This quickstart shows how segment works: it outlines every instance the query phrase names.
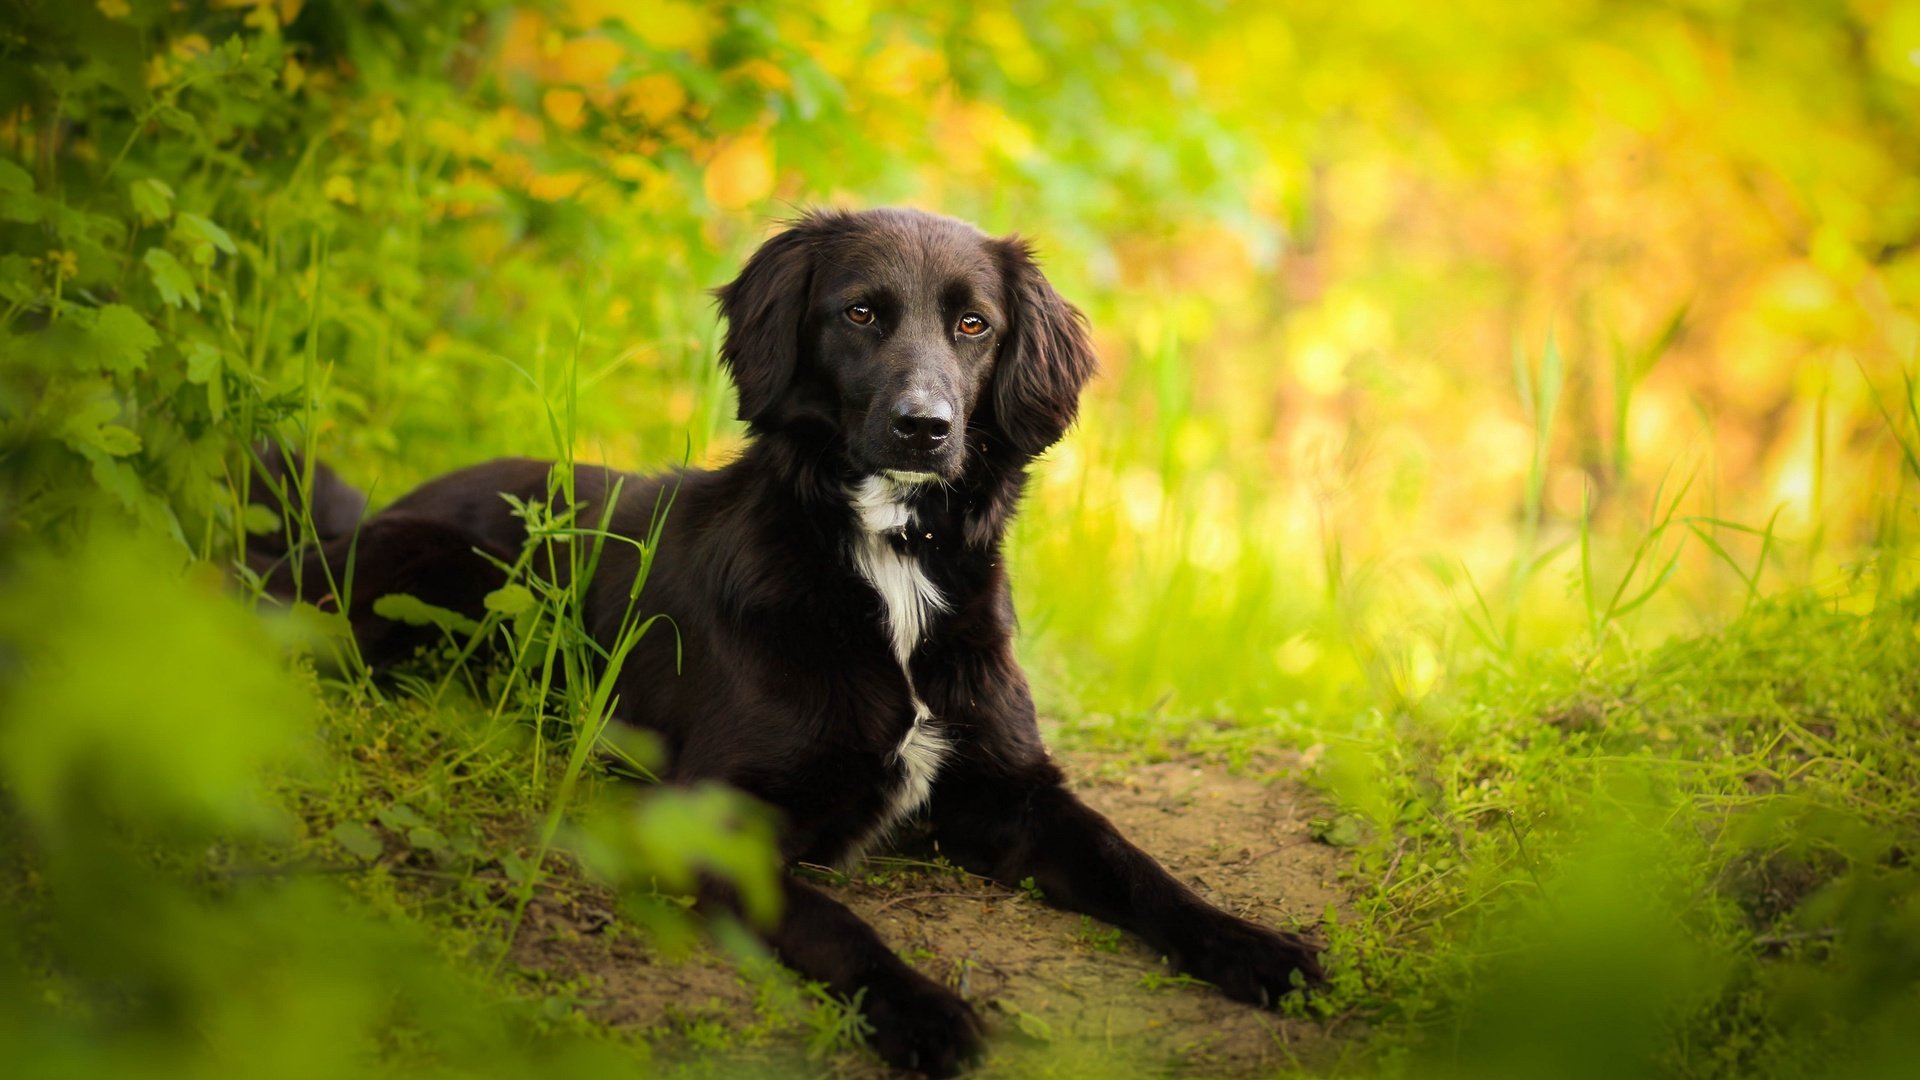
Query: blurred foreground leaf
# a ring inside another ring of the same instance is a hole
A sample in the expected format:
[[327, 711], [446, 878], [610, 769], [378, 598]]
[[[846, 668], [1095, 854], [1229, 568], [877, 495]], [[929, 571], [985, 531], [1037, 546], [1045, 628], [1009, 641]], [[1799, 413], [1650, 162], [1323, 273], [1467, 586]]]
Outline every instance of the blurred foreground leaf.
[[287, 821], [267, 796], [267, 778], [301, 760], [308, 750], [302, 739], [314, 703], [288, 680], [253, 616], [213, 581], [184, 579], [177, 555], [158, 544], [102, 536], [69, 556], [38, 555], [9, 570], [0, 582], [0, 638], [10, 662], [0, 698], [0, 774], [12, 799], [38, 832], [58, 836], [73, 820], [105, 815], [141, 831], [183, 830], [191, 834], [263, 835], [283, 830]]

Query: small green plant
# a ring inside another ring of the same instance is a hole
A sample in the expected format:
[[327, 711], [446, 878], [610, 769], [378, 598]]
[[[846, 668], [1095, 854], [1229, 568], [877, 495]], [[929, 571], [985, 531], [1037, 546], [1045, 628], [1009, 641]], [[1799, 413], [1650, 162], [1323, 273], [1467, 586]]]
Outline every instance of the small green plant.
[[864, 987], [852, 1000], [843, 1000], [818, 983], [808, 983], [805, 989], [814, 1002], [807, 1021], [809, 1029], [806, 1039], [807, 1057], [817, 1061], [831, 1054], [860, 1050], [873, 1030], [859, 1009], [865, 993]]
[[1154, 971], [1146, 971], [1140, 977], [1137, 984], [1142, 988], [1155, 991], [1192, 987], [1204, 987], [1208, 985], [1205, 981], [1181, 973]]
[[1097, 952], [1119, 953], [1121, 944], [1121, 932], [1118, 928], [1105, 926], [1085, 916], [1081, 916], [1075, 936], [1076, 940], [1085, 947]]

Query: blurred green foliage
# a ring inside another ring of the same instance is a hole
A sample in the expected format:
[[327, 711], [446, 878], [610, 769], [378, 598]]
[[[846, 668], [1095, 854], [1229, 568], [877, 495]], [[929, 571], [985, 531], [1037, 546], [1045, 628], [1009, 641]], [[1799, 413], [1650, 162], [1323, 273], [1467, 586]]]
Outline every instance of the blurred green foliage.
[[8, 839], [0, 851], [0, 1021], [11, 1072], [23, 1076], [418, 1074], [421, 1068], [470, 1074], [521, 1075], [538, 1068], [585, 1076], [630, 1066], [629, 1056], [588, 1040], [545, 1033], [532, 1007], [505, 1008], [472, 977], [443, 960], [422, 926], [377, 919], [320, 878], [304, 878], [286, 859], [312, 844], [273, 788], [288, 781], [309, 783], [318, 764], [311, 697], [300, 692], [257, 620], [210, 581], [179, 581], [177, 554], [150, 543], [97, 539], [56, 559], [42, 554], [8, 566], [0, 648], [10, 670], [0, 693], [0, 744], [6, 799], [0, 810]]
[[581, 456], [633, 467], [723, 459], [739, 446], [705, 297], [792, 206], [910, 202], [1034, 236], [1058, 285], [1090, 311], [1106, 367], [1079, 430], [1042, 464], [1015, 542], [1026, 656], [1061, 739], [1147, 751], [1218, 753], [1246, 766], [1290, 745], [1336, 804], [1324, 836], [1355, 850], [1354, 905], [1334, 929], [1342, 982], [1316, 1008], [1372, 1018], [1364, 1066], [1411, 1074], [1889, 1075], [1910, 1058], [1916, 965], [1913, 558], [1920, 219], [1920, 7], [1906, 0], [1489, 3], [747, 4], [6, 0], [0, 28], [0, 735], [6, 935], [0, 1025], [29, 1073], [631, 1070], [644, 1055], [489, 980], [561, 846], [622, 884], [631, 916], [671, 937], [694, 867], [766, 884], [764, 821], [718, 793], [652, 799], [636, 817], [591, 760], [606, 712], [590, 678], [544, 694], [570, 662], [566, 595], [504, 597], [501, 618], [537, 661], [504, 672], [443, 665], [385, 689], [283, 659], [327, 650], [323, 614], [246, 615], [234, 557], [246, 532], [300, 528], [243, 511], [245, 448], [275, 438], [320, 454], [382, 501], [428, 475], [495, 453]]
[[1712, 636], [1679, 639], [1635, 657], [1598, 660], [1586, 651], [1534, 654], [1508, 669], [1486, 668], [1404, 713], [1359, 715], [1349, 724], [1291, 721], [1329, 760], [1321, 775], [1346, 809], [1326, 826], [1334, 841], [1355, 847], [1360, 890], [1353, 922], [1337, 932], [1347, 991], [1399, 1024], [1436, 1026], [1447, 1035], [1405, 1050], [1411, 1075], [1604, 1076], [1637, 1075], [1898, 1076], [1917, 1048], [1909, 1018], [1920, 1001], [1920, 887], [1908, 848], [1920, 829], [1920, 641], [1913, 598], [1861, 615], [1803, 595], [1764, 603]]

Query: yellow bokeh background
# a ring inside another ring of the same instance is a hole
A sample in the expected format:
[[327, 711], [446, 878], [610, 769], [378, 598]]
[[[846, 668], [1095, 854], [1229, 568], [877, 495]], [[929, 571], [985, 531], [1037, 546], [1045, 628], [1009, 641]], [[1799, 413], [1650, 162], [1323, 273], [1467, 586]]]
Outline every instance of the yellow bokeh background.
[[[592, 378], [579, 403], [577, 452], [634, 467], [727, 460], [743, 439], [713, 357], [719, 328], [706, 294], [801, 207], [907, 204], [1034, 240], [1052, 280], [1089, 314], [1104, 365], [1078, 430], [1043, 463], [1015, 549], [1032, 663], [1056, 670], [1060, 706], [1262, 709], [1371, 670], [1375, 682], [1470, 639], [1626, 642], [1725, 614], [1757, 590], [1901, 575], [1897, 539], [1913, 525], [1900, 492], [1920, 289], [1920, 6], [1905, 2], [1456, 4], [1434, 9], [1392, 2], [1209, 5], [1170, 0], [1151, 4], [598, 4], [473, 9], [457, 4], [395, 56], [447, 48], [446, 70], [424, 81], [329, 53], [317, 14], [294, 5], [255, 5], [236, 15], [261, 46], [285, 49], [277, 90], [328, 117], [286, 200], [304, 208], [313, 182], [342, 257], [327, 268], [328, 362], [339, 366], [319, 416], [331, 456], [390, 491], [485, 453], [553, 451], [527, 380], [546, 397], [575, 360]], [[219, 30], [154, 24], [147, 84], [164, 95], [204, 77]], [[1661, 581], [1630, 624], [1597, 616], [1592, 596], [1634, 597]]]
[[[1151, 697], [1176, 685], [1245, 704], [1273, 692], [1324, 632], [1317, 598], [1356, 590], [1393, 600], [1361, 605], [1387, 624], [1503, 592], [1550, 636], [1584, 620], [1561, 606], [1572, 535], [1590, 532], [1588, 563], [1623, 574], [1664, 493], [1713, 537], [1688, 543], [1656, 610], [1710, 612], [1751, 584], [1731, 563], [1761, 561], [1755, 580], [1814, 583], [1846, 573], [1881, 536], [1902, 462], [1883, 409], [1897, 414], [1915, 352], [1920, 184], [1910, 129], [1920, 65], [1913, 5], [1466, 5], [1430, 11], [1399, 4], [1164, 5], [782, 6], [773, 11], [582, 3], [505, 17], [489, 62], [513, 94], [480, 126], [427, 132], [469, 167], [445, 214], [486, 213], [488, 188], [632, 221], [685, 215], [712, 257], [703, 287], [800, 205], [909, 203], [1037, 238], [1053, 278], [1091, 314], [1107, 374], [1090, 391], [1085, 425], [1044, 467], [1019, 565], [1038, 582], [1031, 618], [1108, 655], [1084, 683]], [[588, 334], [631, 340], [634, 296], [614, 280], [576, 295]], [[1224, 667], [1174, 642], [1150, 648], [1163, 623], [1177, 638], [1204, 627], [1248, 652]], [[669, 392], [667, 421], [725, 414], [716, 383]], [[658, 452], [649, 428], [594, 432], [601, 451], [636, 462]], [[693, 438], [696, 457], [723, 461], [740, 435], [721, 422]], [[670, 248], [681, 242], [629, 231], [630, 243]], [[712, 326], [688, 319], [685, 331], [711, 347]]]

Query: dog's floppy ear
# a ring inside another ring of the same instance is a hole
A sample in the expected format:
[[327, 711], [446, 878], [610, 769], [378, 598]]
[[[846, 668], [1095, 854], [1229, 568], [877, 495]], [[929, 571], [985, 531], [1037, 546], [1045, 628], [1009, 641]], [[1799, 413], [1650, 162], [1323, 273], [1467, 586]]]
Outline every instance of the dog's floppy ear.
[[1083, 315], [1057, 293], [1038, 268], [1029, 244], [1015, 236], [998, 242], [1012, 326], [1001, 344], [990, 393], [994, 420], [1009, 443], [1025, 456], [1034, 457], [1059, 440], [1076, 417], [1081, 389], [1098, 367]]
[[721, 349], [721, 363], [729, 370], [738, 390], [738, 418], [752, 425], [768, 420], [788, 389], [800, 361], [800, 339], [809, 291], [814, 247], [820, 219], [811, 214], [795, 222], [759, 247], [735, 280], [715, 290], [720, 310], [728, 325]]

